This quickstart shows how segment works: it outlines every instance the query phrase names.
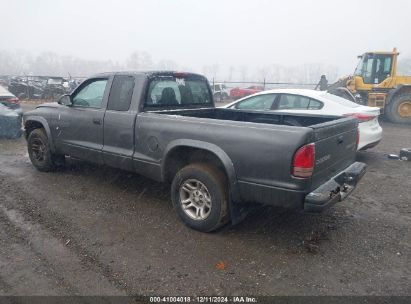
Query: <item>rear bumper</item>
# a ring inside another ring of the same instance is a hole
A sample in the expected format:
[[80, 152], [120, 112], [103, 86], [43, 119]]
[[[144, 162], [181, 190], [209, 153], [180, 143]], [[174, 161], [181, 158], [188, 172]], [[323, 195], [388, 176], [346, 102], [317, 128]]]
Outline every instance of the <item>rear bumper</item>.
[[382, 138], [382, 129], [380, 125], [379, 125], [377, 120], [377, 124], [373, 124], [373, 122], [364, 122], [359, 124], [360, 137], [360, 141], [358, 146], [358, 150], [364, 150], [375, 146], [379, 143]]
[[304, 210], [311, 212], [320, 212], [332, 205], [343, 200], [355, 189], [356, 185], [366, 172], [366, 165], [360, 162], [356, 162], [310, 193], [305, 197], [304, 206]]

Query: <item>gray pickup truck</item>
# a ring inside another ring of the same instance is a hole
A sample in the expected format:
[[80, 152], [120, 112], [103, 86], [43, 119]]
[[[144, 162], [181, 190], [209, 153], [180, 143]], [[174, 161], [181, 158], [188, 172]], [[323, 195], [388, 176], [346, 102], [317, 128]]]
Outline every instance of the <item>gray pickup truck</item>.
[[313, 211], [320, 211], [332, 204], [342, 200], [353, 190], [365, 171], [366, 164], [355, 162], [358, 133], [356, 120], [351, 118], [268, 113], [216, 108], [214, 104], [211, 89], [205, 77], [190, 73], [164, 72], [101, 73], [84, 81], [72, 94], [62, 96], [58, 102], [43, 104], [24, 115], [25, 134], [27, 139], [29, 156], [34, 166], [41, 171], [50, 171], [63, 164], [67, 156], [132, 171], [158, 181], [171, 182], [171, 197], [173, 205], [183, 222], [190, 227], [205, 232], [214, 230], [228, 222], [237, 220], [242, 206], [251, 203], [267, 204]]

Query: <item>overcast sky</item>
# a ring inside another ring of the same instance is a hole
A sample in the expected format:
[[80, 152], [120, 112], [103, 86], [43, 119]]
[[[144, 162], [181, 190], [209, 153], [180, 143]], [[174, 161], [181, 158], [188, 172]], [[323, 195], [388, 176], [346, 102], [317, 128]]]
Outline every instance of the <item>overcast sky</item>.
[[51, 51], [63, 55], [71, 55], [87, 59], [101, 59], [124, 60], [135, 50], [148, 52], [154, 60], [169, 59], [200, 70], [202, 66], [210, 64], [263, 66], [268, 64], [297, 65], [309, 63], [321, 63], [337, 66], [342, 73], [352, 73], [357, 62], [357, 55], [368, 50], [391, 50], [395, 45], [404, 56], [411, 56], [410, 21], [411, 1], [403, 0], [384, 1], [380, 0], [318, 0], [314, 1], [292, 0], [280, 1], [258, 0], [123, 0], [110, 1], [62, 0], [0, 0], [2, 13], [0, 19], [1, 36], [0, 49], [11, 50], [25, 49], [35, 54], [45, 51]]

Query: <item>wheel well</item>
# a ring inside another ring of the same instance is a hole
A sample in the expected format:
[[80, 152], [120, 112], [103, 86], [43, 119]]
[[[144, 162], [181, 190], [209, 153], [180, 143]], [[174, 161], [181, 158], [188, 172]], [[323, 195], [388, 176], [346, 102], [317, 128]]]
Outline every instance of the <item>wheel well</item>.
[[26, 129], [25, 135], [27, 139], [29, 135], [33, 130], [40, 128], [44, 128], [44, 127], [40, 122], [34, 121], [27, 121], [25, 124], [25, 131]]
[[168, 153], [164, 166], [164, 178], [166, 182], [171, 182], [178, 171], [187, 165], [194, 163], [203, 163], [212, 165], [224, 174], [227, 179], [227, 173], [224, 166], [219, 157], [212, 152], [203, 149], [184, 146], [174, 148], [174, 149]]

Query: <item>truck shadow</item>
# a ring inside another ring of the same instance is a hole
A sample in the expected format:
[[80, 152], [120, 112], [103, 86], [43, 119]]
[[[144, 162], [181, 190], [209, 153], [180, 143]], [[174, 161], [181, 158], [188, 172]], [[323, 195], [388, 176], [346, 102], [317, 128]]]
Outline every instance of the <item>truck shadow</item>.
[[[292, 253], [308, 252], [317, 253], [322, 242], [329, 240], [329, 234], [347, 224], [350, 219], [341, 208], [332, 208], [320, 214], [313, 214], [300, 211], [268, 206], [258, 206], [251, 209], [245, 219], [236, 225], [228, 225], [213, 233], [205, 235], [200, 233], [203, 241], [210, 242], [216, 237], [225, 239], [252, 240], [260, 242], [269, 242], [265, 245], [272, 244], [285, 248]], [[76, 160], [68, 159], [66, 167], [66, 174], [85, 177], [101, 187], [110, 188], [114, 195], [130, 195], [134, 204], [140, 204], [139, 213], [154, 213], [147, 211], [148, 207], [157, 214], [159, 218], [167, 219], [168, 224], [165, 233], [182, 233], [189, 238], [198, 238], [199, 233], [184, 226], [177, 216], [170, 202], [170, 196], [169, 185], [156, 182], [136, 174], [104, 166], [100, 166]], [[118, 210], [129, 211], [133, 209], [128, 206], [116, 206]], [[150, 203], [154, 201], [160, 202], [156, 204]], [[127, 204], [123, 202], [114, 204]], [[144, 196], [142, 200], [138, 199]]]

